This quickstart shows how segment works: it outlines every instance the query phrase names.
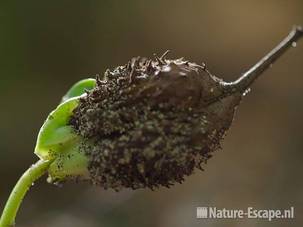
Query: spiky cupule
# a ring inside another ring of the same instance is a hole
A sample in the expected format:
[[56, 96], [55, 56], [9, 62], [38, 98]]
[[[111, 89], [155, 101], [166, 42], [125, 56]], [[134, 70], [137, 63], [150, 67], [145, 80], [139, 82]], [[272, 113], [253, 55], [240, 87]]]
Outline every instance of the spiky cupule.
[[226, 131], [230, 126], [235, 109], [241, 98], [241, 94], [237, 93], [214, 102], [215, 98], [220, 96], [225, 92], [220, 80], [209, 73], [205, 66], [189, 62], [182, 59], [168, 60], [163, 56], [154, 60], [137, 57], [133, 59], [125, 65], [106, 72], [103, 80], [97, 79], [97, 86], [80, 100], [80, 104], [75, 110], [70, 123], [79, 135], [86, 139], [81, 148], [89, 159], [89, 170], [92, 183], [103, 187], [118, 190], [125, 187], [134, 189], [148, 187], [152, 189], [162, 185], [168, 187], [177, 182], [181, 183], [185, 176], [192, 174], [195, 168], [202, 169], [202, 164], [207, 162], [214, 151], [220, 147], [220, 143]]

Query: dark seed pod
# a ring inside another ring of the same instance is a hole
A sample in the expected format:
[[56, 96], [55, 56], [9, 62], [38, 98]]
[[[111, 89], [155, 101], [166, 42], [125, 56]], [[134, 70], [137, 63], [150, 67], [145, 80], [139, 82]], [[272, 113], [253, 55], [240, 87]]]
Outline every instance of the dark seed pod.
[[242, 94], [238, 91], [225, 97], [223, 95], [228, 92], [222, 81], [210, 74], [204, 65], [200, 65], [179, 59], [175, 60], [168, 60], [163, 57], [153, 60], [138, 57], [133, 59], [127, 64], [108, 72], [103, 82], [97, 84], [96, 88], [89, 92], [87, 96], [80, 99], [80, 104], [75, 110], [70, 123], [80, 135], [91, 142], [84, 142], [82, 148], [89, 158], [89, 169], [93, 183], [98, 184], [106, 188], [118, 189], [122, 187], [139, 188], [148, 187], [152, 189], [161, 185], [168, 187], [176, 182], [182, 183], [184, 176], [192, 174], [195, 167], [201, 169], [203, 164], [212, 156], [212, 152], [219, 148], [226, 131], [230, 127], [235, 110], [241, 99]]
[[[166, 58], [167, 51], [163, 56], [150, 59], [136, 57], [123, 66], [119, 66], [112, 71], [107, 70], [103, 79], [97, 78], [97, 86], [81, 98], [79, 104], [74, 111], [70, 123], [79, 136], [86, 139], [82, 142], [81, 149], [88, 158], [88, 169], [92, 183], [103, 187], [118, 190], [122, 188], [148, 188], [152, 189], [162, 186], [169, 187], [177, 182], [181, 183], [185, 176], [191, 175], [196, 168], [201, 169], [207, 161], [218, 148], [232, 122], [235, 111], [247, 89], [258, 76], [280, 55], [290, 46], [290, 39], [295, 41], [302, 32], [298, 27], [279, 46], [255, 66], [235, 82], [229, 83], [224, 82], [210, 73], [204, 64], [200, 65], [181, 59], [170, 60]], [[284, 42], [284, 48], [280, 47]]]

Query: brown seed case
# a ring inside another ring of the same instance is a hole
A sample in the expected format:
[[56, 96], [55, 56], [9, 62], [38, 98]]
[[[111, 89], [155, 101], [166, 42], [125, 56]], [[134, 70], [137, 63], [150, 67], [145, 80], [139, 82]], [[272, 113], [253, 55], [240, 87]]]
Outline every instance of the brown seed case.
[[241, 99], [242, 94], [237, 92], [227, 95], [221, 80], [210, 74], [205, 65], [199, 65], [182, 59], [169, 60], [165, 58], [166, 53], [162, 56], [154, 59], [134, 58], [125, 65], [117, 67], [112, 71], [107, 70], [103, 79], [97, 78], [97, 87], [80, 99], [80, 104], [75, 110], [70, 123], [79, 135], [85, 138], [81, 148], [89, 158], [89, 170], [92, 183], [103, 187], [118, 190], [125, 188], [139, 189], [147, 187], [152, 189], [162, 186], [169, 187], [177, 182], [181, 183], [185, 176], [192, 174], [195, 168], [202, 169], [202, 165], [211, 157], [213, 152], [218, 149], [227, 129], [230, 127], [235, 110]]

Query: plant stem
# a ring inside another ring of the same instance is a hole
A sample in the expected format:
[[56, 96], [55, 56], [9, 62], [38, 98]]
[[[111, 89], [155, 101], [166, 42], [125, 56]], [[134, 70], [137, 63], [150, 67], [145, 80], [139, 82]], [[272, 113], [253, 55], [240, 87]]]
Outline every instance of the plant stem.
[[286, 50], [293, 45], [302, 37], [303, 37], [303, 28], [299, 26], [294, 26], [293, 28], [286, 38], [281, 42], [273, 49], [258, 62], [240, 77], [240, 78], [233, 82], [229, 83], [223, 83], [225, 84], [228, 91], [227, 93], [241, 92], [242, 93], [251, 86], [253, 82], [267, 69], [280, 57], [281, 57]]
[[34, 181], [41, 177], [47, 170], [48, 168], [51, 163], [51, 161], [47, 161], [39, 160], [36, 164], [32, 165], [21, 177], [17, 183], [12, 191], [3, 211], [0, 221], [0, 227], [10, 227], [14, 226], [15, 222], [15, 218], [18, 210], [23, 199], [26, 193], [32, 185]]

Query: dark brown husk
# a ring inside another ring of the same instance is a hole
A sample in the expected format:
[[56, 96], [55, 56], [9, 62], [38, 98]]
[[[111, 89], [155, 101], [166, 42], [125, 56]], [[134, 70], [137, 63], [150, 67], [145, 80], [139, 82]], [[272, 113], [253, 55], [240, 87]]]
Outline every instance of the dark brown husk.
[[235, 109], [241, 100], [241, 92], [221, 96], [224, 92], [224, 86], [219, 79], [210, 74], [206, 67], [180, 59], [168, 60], [163, 57], [152, 60], [137, 57], [131, 60], [128, 64], [118, 67], [112, 71], [107, 71], [103, 80], [97, 79], [97, 87], [80, 100], [79, 106], [75, 109], [74, 114], [70, 122], [78, 134], [86, 139], [81, 148], [89, 158], [89, 170], [92, 183], [103, 187], [118, 190], [122, 188], [143, 188], [147, 187], [153, 189], [162, 185], [168, 187], [177, 182], [181, 183], [185, 176], [192, 174], [195, 168], [202, 169], [202, 165], [211, 157], [213, 152], [218, 149], [223, 138], [232, 121]]

